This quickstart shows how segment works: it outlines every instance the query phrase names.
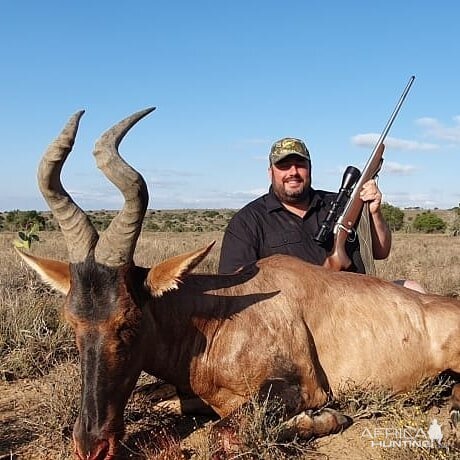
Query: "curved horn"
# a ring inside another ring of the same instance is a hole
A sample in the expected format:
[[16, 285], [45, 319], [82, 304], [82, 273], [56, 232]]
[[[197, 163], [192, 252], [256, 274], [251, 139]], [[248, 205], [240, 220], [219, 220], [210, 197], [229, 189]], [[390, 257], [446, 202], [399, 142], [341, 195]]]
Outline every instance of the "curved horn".
[[123, 208], [118, 215], [114, 218], [109, 226], [102, 234], [95, 250], [95, 258], [97, 262], [114, 267], [122, 266], [132, 260], [136, 242], [141, 230], [142, 222], [148, 205], [148, 192], [146, 184], [142, 176], [122, 159], [118, 151], [118, 146], [123, 138], [133, 125], [156, 108], [149, 108], [138, 112], [123, 120], [102, 135], [95, 145], [94, 154], [98, 167], [104, 174], [123, 194], [125, 201]]
[[69, 254], [69, 261], [75, 263], [84, 261], [89, 252], [95, 245], [98, 239], [98, 234], [88, 217], [72, 199], [63, 187], [60, 178], [61, 171], [64, 163], [72, 149], [75, 139], [80, 119], [85, 111], [79, 111], [72, 116], [60, 134], [50, 145], [43, 156], [39, 165], [37, 177], [39, 187], [53, 214], [60, 226], [66, 241]]

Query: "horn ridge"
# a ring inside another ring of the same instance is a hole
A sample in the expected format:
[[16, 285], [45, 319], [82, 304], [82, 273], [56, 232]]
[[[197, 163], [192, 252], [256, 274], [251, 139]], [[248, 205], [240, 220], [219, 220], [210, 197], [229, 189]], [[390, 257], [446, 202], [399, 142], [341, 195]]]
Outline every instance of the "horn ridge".
[[103, 232], [95, 249], [95, 258], [97, 262], [114, 267], [121, 266], [132, 261], [135, 245], [139, 236], [148, 203], [148, 192], [146, 183], [142, 175], [138, 172], [121, 157], [118, 151], [119, 144], [130, 129], [140, 120], [156, 108], [152, 107], [135, 113], [124, 119], [104, 133], [96, 143], [94, 150], [97, 166], [103, 173], [120, 191], [124, 197], [124, 204], [122, 209], [112, 221], [107, 229]]
[[98, 234], [88, 217], [84, 212], [73, 200], [64, 188], [60, 178], [62, 167], [73, 147], [80, 120], [85, 111], [81, 110], [75, 113], [69, 120], [57, 138], [49, 145], [40, 162], [37, 175], [38, 184], [42, 194], [59, 225], [66, 241], [69, 255], [69, 261], [73, 263], [82, 262], [96, 243], [98, 239]]

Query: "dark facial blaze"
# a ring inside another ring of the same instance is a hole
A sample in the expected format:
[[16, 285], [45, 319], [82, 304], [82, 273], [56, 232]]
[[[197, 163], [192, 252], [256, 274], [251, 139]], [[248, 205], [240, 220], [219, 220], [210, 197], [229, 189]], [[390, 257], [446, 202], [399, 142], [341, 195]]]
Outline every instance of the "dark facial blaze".
[[99, 264], [90, 256], [85, 262], [71, 265], [71, 289], [66, 302], [66, 316], [74, 329], [81, 362], [81, 404], [79, 416], [74, 427], [74, 440], [76, 453], [79, 458], [87, 460], [100, 460], [113, 458], [117, 449], [118, 440], [122, 437], [124, 429], [123, 412], [130, 394], [141, 371], [141, 327], [142, 311], [140, 307], [141, 302], [133, 293], [138, 290], [134, 288], [133, 267], [112, 268]]

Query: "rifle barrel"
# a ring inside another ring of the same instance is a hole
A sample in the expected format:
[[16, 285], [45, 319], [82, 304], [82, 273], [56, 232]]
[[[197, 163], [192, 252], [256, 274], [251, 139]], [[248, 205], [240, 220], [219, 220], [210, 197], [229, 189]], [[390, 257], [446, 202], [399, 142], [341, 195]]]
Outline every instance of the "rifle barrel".
[[379, 146], [385, 139], [393, 123], [396, 118], [403, 103], [415, 79], [415, 75], [412, 75], [409, 80], [395, 108], [389, 119], [378, 140], [371, 154], [370, 159], [372, 159], [376, 151]]
[[[385, 127], [368, 160], [362, 171], [362, 173], [355, 186], [349, 199], [345, 205], [343, 212], [338, 218], [334, 229], [334, 233], [345, 226], [347, 229], [351, 229], [355, 224], [355, 220], [350, 225], [348, 221], [352, 214], [357, 214], [357, 201], [361, 189], [365, 182], [373, 177], [378, 171], [382, 162], [382, 152], [379, 153], [379, 149], [383, 146], [383, 142], [395, 119], [415, 79], [415, 76], [411, 76], [398, 102]], [[380, 158], [378, 166], [376, 163], [379, 158]], [[361, 209], [362, 205], [358, 208]]]

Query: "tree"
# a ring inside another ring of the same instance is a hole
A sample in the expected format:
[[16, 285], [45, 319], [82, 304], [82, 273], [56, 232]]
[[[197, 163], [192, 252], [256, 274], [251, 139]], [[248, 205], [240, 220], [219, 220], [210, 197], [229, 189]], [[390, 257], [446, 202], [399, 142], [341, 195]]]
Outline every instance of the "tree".
[[385, 219], [388, 224], [391, 231], [399, 230], [403, 227], [404, 217], [404, 212], [399, 208], [391, 205], [387, 203], [383, 203], [381, 207], [382, 213]]
[[435, 214], [428, 211], [417, 215], [414, 220], [413, 227], [418, 231], [425, 233], [432, 233], [443, 232], [446, 228], [447, 224], [444, 220]]

